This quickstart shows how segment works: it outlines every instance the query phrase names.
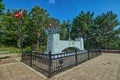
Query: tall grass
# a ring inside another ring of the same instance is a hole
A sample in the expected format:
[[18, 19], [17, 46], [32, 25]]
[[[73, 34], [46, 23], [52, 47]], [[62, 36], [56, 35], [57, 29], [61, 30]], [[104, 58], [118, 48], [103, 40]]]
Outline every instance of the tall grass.
[[14, 47], [0, 47], [0, 51], [9, 51], [9, 53], [19, 53], [19, 49]]

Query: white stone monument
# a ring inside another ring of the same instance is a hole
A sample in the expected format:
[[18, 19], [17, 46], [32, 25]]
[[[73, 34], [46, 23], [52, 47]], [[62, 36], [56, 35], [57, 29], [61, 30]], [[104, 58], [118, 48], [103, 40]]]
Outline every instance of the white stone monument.
[[48, 35], [47, 46], [47, 52], [51, 51], [51, 54], [54, 54], [61, 53], [63, 49], [64, 50], [66, 48], [71, 47], [76, 48], [80, 50], [84, 50], [84, 44], [82, 36], [81, 38], [76, 38], [74, 42], [74, 40], [60, 40], [60, 34], [56, 33], [52, 34], [50, 34]]

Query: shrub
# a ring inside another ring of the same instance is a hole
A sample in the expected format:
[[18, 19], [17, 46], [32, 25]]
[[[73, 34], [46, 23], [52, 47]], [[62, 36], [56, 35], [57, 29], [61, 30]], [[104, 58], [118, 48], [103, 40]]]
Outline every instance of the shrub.
[[30, 52], [31, 51], [31, 47], [29, 46], [28, 46], [25, 48], [25, 52]]
[[46, 50], [46, 46], [39, 46], [39, 50], [41, 51], [45, 51]]

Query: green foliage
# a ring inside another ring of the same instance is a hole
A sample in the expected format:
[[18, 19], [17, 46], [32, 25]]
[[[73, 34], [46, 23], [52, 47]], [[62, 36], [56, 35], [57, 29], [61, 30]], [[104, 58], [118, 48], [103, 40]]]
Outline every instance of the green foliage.
[[[33, 36], [31, 37], [35, 37], [33, 39], [35, 40], [33, 40], [35, 44], [36, 42], [37, 48], [38, 50], [40, 43], [41, 40], [41, 42], [45, 40], [45, 37], [42, 36], [45, 34], [43, 34], [46, 27], [48, 27], [49, 21], [48, 15], [49, 17], [49, 15], [46, 10], [45, 10], [39, 6], [34, 6], [29, 14], [30, 14], [30, 25], [31, 29], [30, 27], [31, 30], [27, 31]], [[34, 30], [34, 34], [33, 32]]]
[[[100, 46], [102, 47], [100, 48], [107, 49], [120, 49], [119, 45], [118, 47], [119, 41], [118, 43], [120, 32], [119, 34], [118, 30], [115, 30], [115, 27], [119, 25], [119, 21], [117, 19], [117, 15], [115, 14], [111, 11], [107, 12], [108, 13], [103, 13], [100, 15], [99, 15], [95, 18], [93, 18], [94, 14], [95, 13], [89, 13], [91, 12], [84, 13], [83, 11], [77, 16], [75, 16], [77, 17], [73, 19], [73, 26], [72, 33], [73, 37], [75, 37], [74, 35], [78, 34], [82, 34], [82, 36], [84, 39], [85, 43], [85, 47], [87, 48], [91, 47], [89, 48], [96, 48]], [[75, 36], [78, 37], [78, 36], [79, 35]]]
[[42, 51], [46, 51], [46, 46], [39, 46], [39, 50]]
[[19, 51], [19, 49], [14, 47], [6, 47], [2, 46], [1, 48], [0, 46], [0, 51], [9, 51], [9, 53], [18, 53]]
[[81, 12], [78, 16], [75, 16], [77, 17], [73, 19], [72, 35], [73, 40], [74, 38], [82, 36], [84, 39], [85, 43], [85, 47], [87, 48], [91, 45], [88, 45], [92, 42], [91, 41], [90, 39], [93, 37], [94, 31], [94, 24], [95, 26], [94, 21], [94, 17], [93, 19], [94, 13], [90, 13], [90, 11], [86, 12], [86, 13], [82, 11]]
[[3, 3], [1, 1], [0, 4], [0, 17], [3, 13], [4, 8], [5, 8]]
[[16, 38], [18, 34], [17, 27], [15, 23], [18, 21], [14, 19], [13, 16], [13, 12], [8, 9], [8, 11], [2, 15], [2, 19], [1, 24], [2, 24], [1, 28], [3, 36], [2, 39], [4, 40], [2, 40], [5, 45], [13, 45], [17, 46], [17, 43]]
[[120, 39], [116, 37], [118, 36], [116, 35], [120, 35], [120, 32], [119, 34], [117, 30], [115, 30], [115, 27], [119, 25], [119, 21], [117, 19], [117, 15], [115, 14], [111, 11], [110, 11], [106, 13], [102, 13], [101, 15], [97, 16], [95, 20], [95, 24], [97, 25], [97, 30], [95, 30], [99, 33], [96, 33], [97, 39], [98, 42], [101, 43], [102, 48], [108, 48], [106, 49], [112, 48], [112, 44], [113, 46], [116, 42], [116, 46], [117, 45], [116, 41], [115, 43], [116, 39]]
[[[47, 35], [45, 34], [45, 30], [48, 29], [50, 22], [52, 23], [52, 27], [60, 27], [61, 29], [60, 35], [62, 36], [59, 38], [64, 40], [68, 39], [68, 34], [66, 31], [66, 26], [67, 22], [65, 21], [62, 22], [62, 25], [58, 19], [51, 17], [50, 16], [48, 12], [47, 14], [47, 11], [39, 6], [34, 6], [29, 13], [26, 9], [22, 10], [23, 12], [23, 14], [21, 18], [17, 19], [14, 18], [13, 15], [16, 11], [20, 11], [18, 10], [12, 10], [8, 9], [7, 12], [3, 12], [5, 6], [3, 5], [5, 4], [0, 3], [0, 46], [5, 45], [18, 47], [18, 45], [20, 45], [21, 38], [22, 39], [23, 45], [23, 47], [26, 47], [26, 50], [29, 51], [30, 49], [31, 48], [27, 46], [36, 45], [38, 50], [46, 50], [47, 39]], [[120, 29], [116, 29], [114, 28], [120, 24], [118, 20], [117, 19], [117, 15], [110, 11], [106, 13], [102, 13], [102, 14], [95, 17], [93, 12], [91, 13], [90, 11], [86, 12], [81, 11], [79, 15], [76, 16], [73, 20], [71, 33], [70, 33], [73, 40], [78, 37], [82, 36], [84, 38], [85, 48], [96, 48], [99, 46], [100, 46], [105, 49], [120, 49]], [[21, 33], [20, 31], [21, 29]], [[42, 47], [39, 47], [40, 46]]]
[[61, 27], [60, 38], [61, 40], [65, 40], [69, 37], [67, 37], [66, 27], [66, 23], [67, 25], [66, 21], [63, 21], [62, 25], [61, 23]]
[[25, 48], [25, 52], [30, 52], [31, 51], [31, 47], [29, 46], [28, 46]]

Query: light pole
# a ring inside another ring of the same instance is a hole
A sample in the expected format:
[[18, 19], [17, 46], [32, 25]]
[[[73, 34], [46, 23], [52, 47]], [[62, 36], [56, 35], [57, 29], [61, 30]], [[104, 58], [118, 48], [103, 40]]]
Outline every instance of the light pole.
[[67, 31], [69, 36], [69, 39], [67, 40], [71, 40], [71, 36], [70, 35], [71, 31], [71, 27], [69, 19], [66, 26], [67, 27]]
[[23, 51], [23, 50], [22, 47], [23, 49], [23, 44], [22, 33], [22, 29], [21, 31], [22, 27], [22, 20], [20, 18], [18, 29], [19, 33], [20, 45], [20, 53], [24, 52]]
[[77, 30], [78, 26], [78, 22], [77, 21], [76, 32], [76, 39], [78, 35], [77, 33], [79, 31]]

